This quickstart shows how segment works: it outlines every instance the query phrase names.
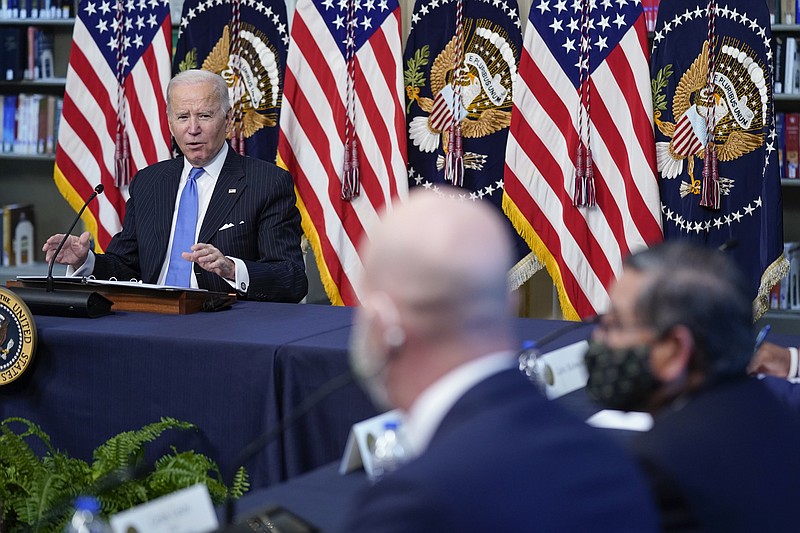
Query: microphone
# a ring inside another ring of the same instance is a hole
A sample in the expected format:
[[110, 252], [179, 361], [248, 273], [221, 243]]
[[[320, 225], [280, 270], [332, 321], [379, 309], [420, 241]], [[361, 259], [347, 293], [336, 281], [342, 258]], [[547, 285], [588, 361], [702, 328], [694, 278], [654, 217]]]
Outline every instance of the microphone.
[[112, 302], [95, 291], [86, 291], [70, 286], [59, 292], [55, 291], [53, 274], [52, 273], [56, 258], [61, 251], [72, 231], [88, 205], [95, 197], [103, 192], [104, 188], [103, 184], [98, 184], [84, 203], [73, 222], [56, 249], [49, 263], [47, 276], [43, 287], [29, 286], [39, 282], [26, 281], [24, 286], [8, 287], [25, 302], [33, 314], [59, 316], [92, 318], [111, 314]]
[[[232, 482], [237, 470], [262, 450], [271, 442], [289, 429], [313, 408], [330, 395], [340, 389], [354, 381], [354, 375], [350, 369], [329, 379], [297, 405], [281, 420], [279, 424], [269, 429], [248, 444], [233, 461], [228, 479]], [[225, 526], [232, 526], [234, 517], [236, 501], [228, 495], [225, 501]], [[282, 513], [286, 511], [276, 505], [271, 512]], [[236, 528], [223, 527], [217, 531], [236, 531]]]
[[53, 286], [54, 282], [52, 273], [56, 259], [83, 213], [88, 205], [93, 199], [104, 191], [104, 187], [102, 184], [98, 184], [94, 189], [93, 193], [88, 197], [79, 211], [72, 224], [65, 234], [52, 256], [48, 266], [47, 280], [46, 283], [46, 292], [53, 292]]

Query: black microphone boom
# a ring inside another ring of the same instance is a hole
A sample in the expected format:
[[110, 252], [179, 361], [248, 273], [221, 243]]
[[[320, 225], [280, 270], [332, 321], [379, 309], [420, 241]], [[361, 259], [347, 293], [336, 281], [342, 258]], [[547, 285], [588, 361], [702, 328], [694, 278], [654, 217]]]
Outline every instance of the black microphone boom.
[[[333, 393], [353, 382], [355, 376], [348, 370], [329, 379], [296, 406], [281, 420], [279, 424], [267, 430], [246, 446], [233, 461], [229, 478], [232, 482], [237, 470], [258, 453], [272, 441], [294, 425], [314, 407]], [[243, 531], [233, 524], [235, 513], [235, 500], [228, 495], [225, 502], [225, 525], [216, 531], [223, 533]], [[288, 533], [294, 533], [294, 531], [309, 531], [315, 529], [294, 529], [288, 528], [279, 530]], [[276, 513], [285, 513], [286, 510], [277, 505], [271, 510]]]
[[89, 203], [98, 195], [102, 193], [105, 187], [99, 183], [85, 202], [59, 244], [51, 258], [48, 268], [48, 272], [44, 288], [38, 287], [10, 287], [10, 289], [23, 299], [33, 314], [74, 317], [96, 317], [111, 314], [111, 308], [112, 302], [97, 292], [70, 289], [57, 292], [54, 289], [53, 269], [56, 259]]

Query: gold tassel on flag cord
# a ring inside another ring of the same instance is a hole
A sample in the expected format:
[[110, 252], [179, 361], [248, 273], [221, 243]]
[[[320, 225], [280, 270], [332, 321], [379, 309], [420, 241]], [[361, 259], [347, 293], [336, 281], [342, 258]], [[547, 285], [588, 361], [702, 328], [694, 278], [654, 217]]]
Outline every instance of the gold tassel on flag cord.
[[716, 124], [716, 117], [715, 78], [717, 62], [716, 52], [717, 40], [715, 23], [716, 9], [716, 0], [709, 0], [707, 9], [708, 23], [708, 54], [706, 131], [706, 141], [702, 177], [703, 175], [700, 205], [716, 210], [720, 209], [721, 197], [719, 182], [718, 164], [714, 131]]
[[[230, 56], [234, 58], [233, 65], [233, 80], [232, 91], [235, 96], [242, 94], [241, 85], [241, 64], [242, 60], [241, 53], [241, 39], [240, 35], [241, 27], [241, 21], [240, 12], [241, 0], [231, 0], [231, 37]], [[243, 128], [243, 122], [244, 110], [242, 97], [233, 102], [233, 110], [230, 136], [231, 148], [241, 155], [246, 155]]]
[[445, 180], [450, 182], [455, 186], [463, 186], [464, 177], [463, 144], [461, 126], [459, 117], [461, 108], [461, 77], [464, 69], [463, 16], [463, 0], [457, 0], [456, 7], [456, 27], [455, 32], [456, 46], [452, 79], [453, 95], [452, 121], [449, 130], [448, 150], [445, 162]]
[[347, 20], [346, 62], [347, 68], [346, 97], [346, 111], [344, 157], [341, 196], [341, 200], [351, 201], [360, 195], [360, 175], [357, 137], [354, 124], [355, 120], [355, 29], [356, 24], [355, 17], [355, 0], [348, 1]]
[[114, 161], [115, 165], [115, 185], [119, 188], [130, 185], [130, 156], [129, 141], [125, 124], [127, 113], [127, 109], [124, 80], [124, 65], [123, 61], [124, 43], [124, 5], [122, 0], [118, 0], [116, 6], [116, 17], [117, 27], [116, 31], [117, 55], [116, 73], [117, 89], [117, 108]]
[[590, 94], [590, 38], [589, 34], [590, 10], [590, 2], [584, 0], [582, 4], [581, 21], [581, 42], [579, 58], [579, 101], [578, 124], [578, 146], [576, 152], [576, 167], [573, 203], [574, 207], [594, 207], [596, 203], [596, 195], [591, 147]]

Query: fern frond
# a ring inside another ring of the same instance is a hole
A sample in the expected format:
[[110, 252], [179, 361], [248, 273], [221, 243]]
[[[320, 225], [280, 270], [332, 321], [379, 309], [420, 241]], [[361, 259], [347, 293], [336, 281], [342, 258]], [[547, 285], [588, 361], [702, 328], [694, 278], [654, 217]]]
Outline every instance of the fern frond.
[[6, 427], [2, 428], [3, 433], [0, 437], [0, 466], [4, 469], [8, 469], [7, 474], [12, 481], [26, 486], [26, 481], [32, 478], [39, 467], [39, 459], [26, 442], [22, 436], [11, 432], [6, 433]]
[[[44, 519], [44, 524], [59, 523], [61, 518], [69, 513], [69, 506], [62, 504], [69, 501], [82, 489], [72, 484], [72, 480], [61, 474], [40, 470], [38, 475], [30, 486], [30, 490], [27, 496], [15, 506], [19, 522], [31, 525], [37, 524]], [[63, 505], [63, 511], [53, 516], [51, 511], [56, 510], [58, 505]]]
[[112, 515], [149, 501], [150, 499], [148, 492], [143, 482], [139, 480], [133, 480], [123, 484], [104, 494], [99, 497], [103, 512], [107, 515]]
[[207, 486], [212, 499], [217, 504], [221, 504], [224, 500], [227, 493], [227, 489], [221, 479], [217, 465], [206, 456], [190, 451], [165, 456], [157, 461], [155, 471], [148, 479], [148, 484], [151, 497], [157, 497], [179, 489], [188, 487], [198, 483], [203, 483]]
[[92, 465], [93, 476], [95, 481], [116, 470], [130, 466], [143, 457], [145, 444], [156, 439], [166, 430], [175, 428], [180, 429], [197, 429], [193, 424], [166, 417], [155, 423], [149, 424], [138, 430], [121, 433], [110, 439], [105, 443], [94, 450], [93, 455], [94, 461]]
[[238, 499], [250, 489], [249, 477], [244, 467], [240, 467], [235, 473], [233, 481], [229, 490], [229, 496], [234, 499]]

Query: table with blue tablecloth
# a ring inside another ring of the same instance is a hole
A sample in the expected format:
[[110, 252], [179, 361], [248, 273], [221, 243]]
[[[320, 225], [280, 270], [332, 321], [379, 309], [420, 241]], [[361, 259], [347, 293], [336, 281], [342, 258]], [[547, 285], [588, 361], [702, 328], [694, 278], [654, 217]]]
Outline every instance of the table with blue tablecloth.
[[[79, 319], [37, 316], [38, 348], [31, 367], [20, 379], [0, 388], [0, 418], [24, 417], [40, 425], [51, 436], [54, 446], [87, 461], [93, 449], [120, 432], [136, 429], [166, 416], [191, 422], [201, 428], [198, 434], [170, 433], [162, 436], [155, 451], [166, 451], [172, 443], [184, 448], [189, 446], [219, 462], [223, 474], [231, 471], [233, 460], [248, 443], [277, 424], [283, 415], [281, 373], [295, 371], [279, 351], [282, 346], [328, 332], [349, 327], [353, 310], [328, 306], [240, 302], [227, 311], [186, 315], [166, 315], [122, 312], [96, 319]], [[276, 439], [266, 450], [247, 463], [253, 488], [285, 479], [287, 472], [301, 472], [323, 464], [292, 453], [287, 465], [281, 439]], [[352, 419], [341, 418], [342, 426], [356, 421], [362, 414], [373, 412], [366, 398], [354, 385], [343, 395], [342, 411], [359, 402]]]
[[[238, 302], [230, 310], [186, 315], [167, 315], [121, 312], [94, 320], [36, 316], [39, 344], [33, 363], [25, 375], [11, 384], [0, 387], [0, 418], [25, 417], [40, 425], [51, 436], [53, 445], [79, 458], [90, 461], [93, 449], [118, 433], [136, 429], [167, 416], [197, 424], [199, 433], [169, 432], [150, 450], [155, 457], [173, 445], [183, 449], [192, 448], [218, 461], [223, 473], [231, 472], [237, 456], [254, 439], [275, 429], [301, 402], [330, 379], [348, 368], [347, 346], [353, 312], [348, 308], [314, 305]], [[351, 424], [377, 414], [357, 384], [351, 383], [328, 396], [281, 434], [277, 434], [264, 449], [245, 462], [254, 489], [271, 485], [337, 460], [342, 455]], [[517, 319], [516, 326], [519, 339], [538, 339], [568, 324], [562, 321]], [[585, 339], [591, 329], [584, 325], [559, 337], [548, 347], [553, 348]], [[594, 408], [580, 398], [575, 407], [587, 412]], [[775, 342], [789, 343], [789, 337], [774, 336]]]

